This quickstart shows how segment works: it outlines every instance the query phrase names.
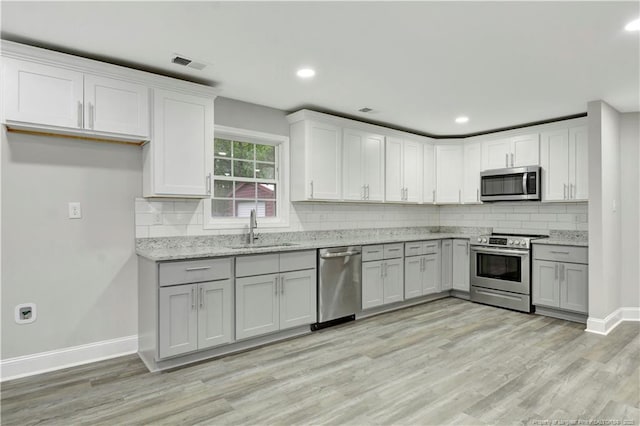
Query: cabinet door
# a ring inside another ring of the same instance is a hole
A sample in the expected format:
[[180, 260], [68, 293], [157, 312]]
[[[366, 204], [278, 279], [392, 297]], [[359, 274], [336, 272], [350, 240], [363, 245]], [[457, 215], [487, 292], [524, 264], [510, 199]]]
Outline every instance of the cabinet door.
[[482, 142], [482, 158], [483, 170], [498, 169], [505, 168], [510, 166], [511, 141], [507, 139], [501, 140]]
[[453, 289], [469, 292], [470, 265], [469, 264], [469, 241], [460, 239], [453, 240], [453, 255], [452, 278], [452, 285]]
[[343, 169], [342, 173], [343, 179], [343, 198], [346, 200], [361, 200], [365, 199], [365, 191], [363, 178], [364, 172], [364, 168], [363, 153], [366, 142], [366, 136], [362, 132], [345, 128], [343, 132], [343, 141], [342, 145], [343, 159]]
[[383, 261], [375, 261], [371, 262], [362, 262], [362, 309], [367, 309], [373, 307], [378, 306], [383, 304]]
[[429, 295], [427, 294], [437, 293], [441, 291], [441, 257], [439, 253], [425, 255], [423, 278], [423, 295]]
[[460, 203], [461, 201], [463, 154], [463, 148], [459, 145], [438, 145], [436, 148], [436, 203]]
[[154, 130], [152, 143], [154, 191], [155, 195], [197, 196], [207, 197], [206, 174], [212, 169], [213, 157], [213, 136], [214, 100], [163, 90], [154, 90]]
[[422, 286], [422, 276], [423, 272], [424, 256], [405, 257], [404, 295], [404, 299], [408, 299], [421, 296], [423, 291]]
[[225, 280], [198, 284], [198, 349], [203, 349], [231, 342], [233, 340], [232, 329], [233, 313], [232, 294], [232, 285], [231, 280]]
[[561, 201], [568, 198], [568, 190], [569, 172], [568, 167], [569, 163], [568, 152], [569, 154], [568, 131], [565, 129], [554, 131], [541, 133], [541, 159], [540, 164], [542, 168], [542, 180], [544, 188], [542, 195], [543, 201]]
[[383, 303], [385, 304], [397, 302], [403, 300], [404, 288], [404, 265], [403, 258], [384, 260], [384, 277], [383, 281], [384, 285], [383, 292]]
[[149, 89], [145, 86], [114, 79], [89, 75], [85, 75], [84, 81], [85, 117], [84, 127], [92, 130], [142, 136], [146, 138], [149, 134], [149, 99], [148, 95]]
[[3, 58], [4, 74], [4, 85], [3, 90], [5, 117], [8, 120], [71, 128], [83, 128], [83, 74], [65, 69], [7, 58]]
[[198, 335], [197, 331], [198, 323], [196, 284], [162, 287], [159, 291], [159, 358], [164, 358], [195, 351], [198, 347]]
[[583, 313], [588, 313], [588, 265], [581, 264], [561, 263], [560, 280], [560, 308]]
[[382, 201], [384, 197], [384, 143], [384, 137], [379, 135], [368, 134], [365, 138], [364, 148], [362, 157], [363, 159], [363, 182], [366, 186], [366, 199], [370, 201]]
[[436, 178], [435, 149], [434, 145], [425, 143], [423, 144], [422, 183], [422, 203], [435, 203]]
[[338, 200], [342, 199], [342, 132], [341, 128], [329, 124], [312, 121], [308, 123], [306, 139], [307, 143], [306, 168], [309, 172], [309, 180], [306, 184], [309, 199]]
[[236, 279], [236, 339], [241, 339], [261, 335], [279, 330], [279, 274], [270, 274], [257, 276], [240, 278]]
[[386, 164], [385, 165], [385, 197], [386, 201], [398, 202], [402, 200], [403, 196], [402, 192], [403, 186], [403, 140], [401, 139], [388, 137], [386, 142], [385, 151]]
[[317, 322], [316, 309], [316, 269], [304, 270], [280, 274], [280, 330], [313, 323]]
[[452, 277], [453, 269], [453, 245], [452, 240], [445, 240], [442, 242], [441, 261], [442, 265], [441, 278], [441, 291], [450, 290], [453, 286], [453, 275]]
[[421, 147], [419, 143], [410, 141], [404, 141], [403, 158], [403, 179], [405, 191], [405, 201], [408, 202], [416, 203], [420, 201], [421, 190], [420, 185], [420, 170], [422, 167], [422, 154], [420, 150]]
[[532, 279], [532, 304], [553, 307], [560, 307], [559, 267], [557, 262], [538, 260], [534, 260], [533, 264]]
[[517, 167], [537, 165], [539, 164], [539, 134], [535, 134], [523, 135], [512, 138], [511, 142], [512, 150], [512, 158], [511, 167]]
[[469, 143], [464, 145], [463, 190], [463, 194], [462, 201], [465, 203], [480, 203], [480, 180], [481, 158], [481, 143]]
[[586, 126], [569, 128], [569, 186], [570, 198], [576, 200], [588, 200], [588, 131]]

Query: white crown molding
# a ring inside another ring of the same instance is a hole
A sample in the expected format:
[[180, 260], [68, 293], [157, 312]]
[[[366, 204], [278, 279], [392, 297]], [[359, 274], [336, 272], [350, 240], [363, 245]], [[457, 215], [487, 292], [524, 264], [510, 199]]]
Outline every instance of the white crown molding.
[[590, 317], [587, 321], [587, 326], [586, 331], [589, 332], [602, 335], [607, 335], [623, 321], [640, 321], [640, 307], [623, 307], [625, 308], [620, 308], [613, 312], [603, 319]]
[[212, 87], [138, 70], [63, 53], [9, 41], [1, 40], [1, 52], [2, 56], [39, 63], [84, 73], [88, 73], [116, 79], [121, 79], [146, 85], [152, 87], [184, 92], [188, 94], [210, 97], [214, 98], [220, 93], [219, 89]]
[[71, 347], [1, 360], [0, 365], [0, 381], [6, 381], [85, 364], [136, 353], [138, 349], [138, 335], [124, 337]]

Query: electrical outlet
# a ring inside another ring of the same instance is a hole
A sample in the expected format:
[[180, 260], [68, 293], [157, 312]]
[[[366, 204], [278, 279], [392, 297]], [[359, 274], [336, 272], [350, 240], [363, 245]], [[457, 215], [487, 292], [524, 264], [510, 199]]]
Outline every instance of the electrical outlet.
[[68, 215], [69, 219], [80, 219], [82, 216], [81, 206], [80, 202], [69, 202], [68, 205]]
[[35, 303], [28, 303], [24, 304], [20, 304], [15, 307], [15, 322], [19, 324], [26, 324], [34, 322], [36, 319], [36, 307]]

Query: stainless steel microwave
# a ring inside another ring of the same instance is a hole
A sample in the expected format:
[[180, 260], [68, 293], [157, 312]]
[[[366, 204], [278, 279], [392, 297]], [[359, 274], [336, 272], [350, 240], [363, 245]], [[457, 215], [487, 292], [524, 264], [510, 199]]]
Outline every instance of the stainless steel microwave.
[[494, 201], [541, 200], [541, 168], [537, 166], [521, 167], [489, 170], [481, 172], [480, 179], [481, 201], [489, 202]]

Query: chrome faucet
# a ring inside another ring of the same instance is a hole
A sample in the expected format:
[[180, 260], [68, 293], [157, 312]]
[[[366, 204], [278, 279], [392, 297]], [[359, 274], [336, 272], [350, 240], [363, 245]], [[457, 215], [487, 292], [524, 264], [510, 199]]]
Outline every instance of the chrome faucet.
[[256, 210], [252, 209], [250, 213], [249, 226], [248, 244], [254, 244], [256, 238], [254, 231], [257, 227]]

